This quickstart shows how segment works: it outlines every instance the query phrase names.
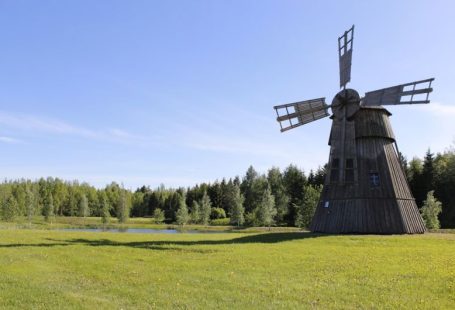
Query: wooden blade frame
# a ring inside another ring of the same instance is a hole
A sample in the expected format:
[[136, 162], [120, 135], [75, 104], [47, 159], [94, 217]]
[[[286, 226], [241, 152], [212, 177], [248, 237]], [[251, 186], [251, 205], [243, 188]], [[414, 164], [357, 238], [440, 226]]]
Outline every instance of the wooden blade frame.
[[352, 53], [353, 42], [354, 30], [354, 25], [347, 31], [345, 31], [344, 35], [338, 38], [339, 65], [340, 81], [340, 89], [341, 87], [345, 88], [347, 83], [351, 80], [351, 75]]
[[329, 106], [325, 102], [325, 97], [321, 98], [298, 102], [283, 105], [275, 106], [274, 108], [277, 114], [277, 120], [280, 124], [281, 132], [283, 132], [291, 129], [308, 123], [325, 117], [330, 115], [328, 111]]
[[429, 94], [434, 90], [430, 87], [434, 78], [429, 79], [423, 80], [395, 86], [366, 93], [361, 103], [362, 106], [396, 105], [405, 104], [429, 104]]

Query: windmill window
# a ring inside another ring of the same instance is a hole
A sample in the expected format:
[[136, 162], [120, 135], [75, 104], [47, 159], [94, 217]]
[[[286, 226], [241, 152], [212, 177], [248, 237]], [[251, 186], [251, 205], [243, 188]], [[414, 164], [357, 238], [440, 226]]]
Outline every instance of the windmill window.
[[354, 182], [354, 160], [352, 159], [346, 159], [345, 174], [345, 182]]
[[379, 174], [376, 172], [369, 174], [370, 184], [371, 187], [378, 187], [380, 184]]
[[330, 181], [331, 183], [335, 183], [338, 182], [339, 178], [339, 160], [340, 159], [336, 158], [332, 160], [331, 166], [330, 177]]

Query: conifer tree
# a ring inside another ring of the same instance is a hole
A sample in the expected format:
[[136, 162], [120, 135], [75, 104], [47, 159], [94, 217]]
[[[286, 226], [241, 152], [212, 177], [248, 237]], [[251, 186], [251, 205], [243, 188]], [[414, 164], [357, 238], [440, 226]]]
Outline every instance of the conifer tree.
[[188, 212], [188, 210], [185, 199], [183, 195], [180, 195], [179, 203], [178, 204], [178, 208], [176, 214], [176, 220], [177, 224], [182, 226], [188, 223], [188, 222], [190, 218]]
[[398, 152], [398, 157], [400, 164], [402, 167], [403, 171], [408, 179], [409, 182], [409, 171], [407, 159], [401, 152]]
[[433, 190], [434, 190], [434, 175], [435, 177], [434, 168], [434, 154], [428, 149], [425, 156], [424, 160], [423, 165], [422, 177], [424, 181], [424, 195], [429, 192]]
[[191, 220], [192, 223], [199, 224], [201, 221], [201, 214], [200, 210], [201, 208], [199, 203], [195, 200], [193, 200], [191, 210], [190, 216]]
[[173, 191], [167, 195], [164, 205], [164, 209], [166, 218], [171, 219], [169, 220], [175, 221], [177, 212], [180, 205], [180, 201], [181, 199], [182, 193], [181, 193], [177, 191]]
[[309, 175], [308, 174], [308, 178], [307, 182], [310, 184], [314, 185], [315, 183], [315, 175], [312, 169], [311, 168]]
[[254, 185], [255, 182], [259, 176], [255, 169], [251, 166], [250, 166], [247, 171], [244, 178], [243, 179], [241, 185], [241, 191], [243, 194], [245, 199], [244, 201], [244, 205], [246, 212], [250, 212], [254, 210], [256, 205], [257, 205], [258, 199], [257, 194], [255, 190]]
[[315, 183], [312, 185], [323, 185], [325, 181], [326, 172], [327, 168], [327, 164], [325, 164], [324, 167], [318, 167], [318, 168], [315, 174], [313, 183]]
[[304, 172], [294, 165], [290, 165], [284, 170], [283, 175], [283, 180], [287, 195], [289, 196], [289, 206], [288, 211], [285, 217], [286, 222], [289, 226], [294, 225], [295, 221], [296, 213], [295, 205], [299, 205], [303, 200], [304, 193], [303, 192], [303, 188], [307, 181]]
[[201, 224], [206, 225], [210, 224], [209, 223], [211, 212], [212, 206], [211, 201], [207, 193], [208, 192], [204, 192], [200, 204], [200, 219]]

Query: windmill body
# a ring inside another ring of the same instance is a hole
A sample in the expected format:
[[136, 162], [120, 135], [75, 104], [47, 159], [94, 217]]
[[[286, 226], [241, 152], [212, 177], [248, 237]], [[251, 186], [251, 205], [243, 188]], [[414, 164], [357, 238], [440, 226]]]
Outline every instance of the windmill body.
[[345, 88], [350, 79], [354, 25], [350, 30], [345, 32], [339, 39], [340, 75], [340, 85], [343, 89], [334, 98], [331, 105], [327, 105], [324, 98], [310, 100], [283, 105], [275, 107], [282, 132], [330, 115], [328, 111], [331, 107], [332, 126], [329, 140], [330, 152], [326, 177], [322, 193], [311, 226], [311, 231], [329, 233], [375, 233], [379, 234], [420, 233], [425, 232], [425, 226], [411, 192], [398, 157], [398, 152], [395, 139], [389, 119], [392, 114], [381, 105], [429, 103], [428, 96], [431, 91], [431, 79], [404, 84], [367, 93], [362, 99], [356, 90]]
[[[331, 147], [327, 175], [319, 203], [312, 222], [311, 230], [316, 232], [337, 233], [377, 233], [381, 234], [400, 233], [422, 233], [426, 230], [416, 205], [397, 155], [394, 135], [389, 120], [390, 113], [382, 107], [362, 107], [344, 124], [341, 120], [333, 119], [332, 132], [329, 143]], [[344, 126], [345, 138], [342, 137], [343, 131], [341, 126]]]

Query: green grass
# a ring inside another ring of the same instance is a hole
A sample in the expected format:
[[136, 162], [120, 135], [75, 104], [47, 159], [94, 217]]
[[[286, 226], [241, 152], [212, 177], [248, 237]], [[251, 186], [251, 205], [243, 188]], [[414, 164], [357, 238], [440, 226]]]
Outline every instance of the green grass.
[[298, 232], [251, 234], [138, 234], [73, 232], [45, 230], [5, 229], [0, 231], [0, 308], [66, 309], [70, 308], [101, 309], [163, 308], [204, 309], [210, 308], [235, 309], [251, 308], [264, 309], [274, 308], [365, 309], [385, 308], [390, 309], [453, 309], [455, 305], [455, 234], [431, 234], [407, 236], [329, 236]]

